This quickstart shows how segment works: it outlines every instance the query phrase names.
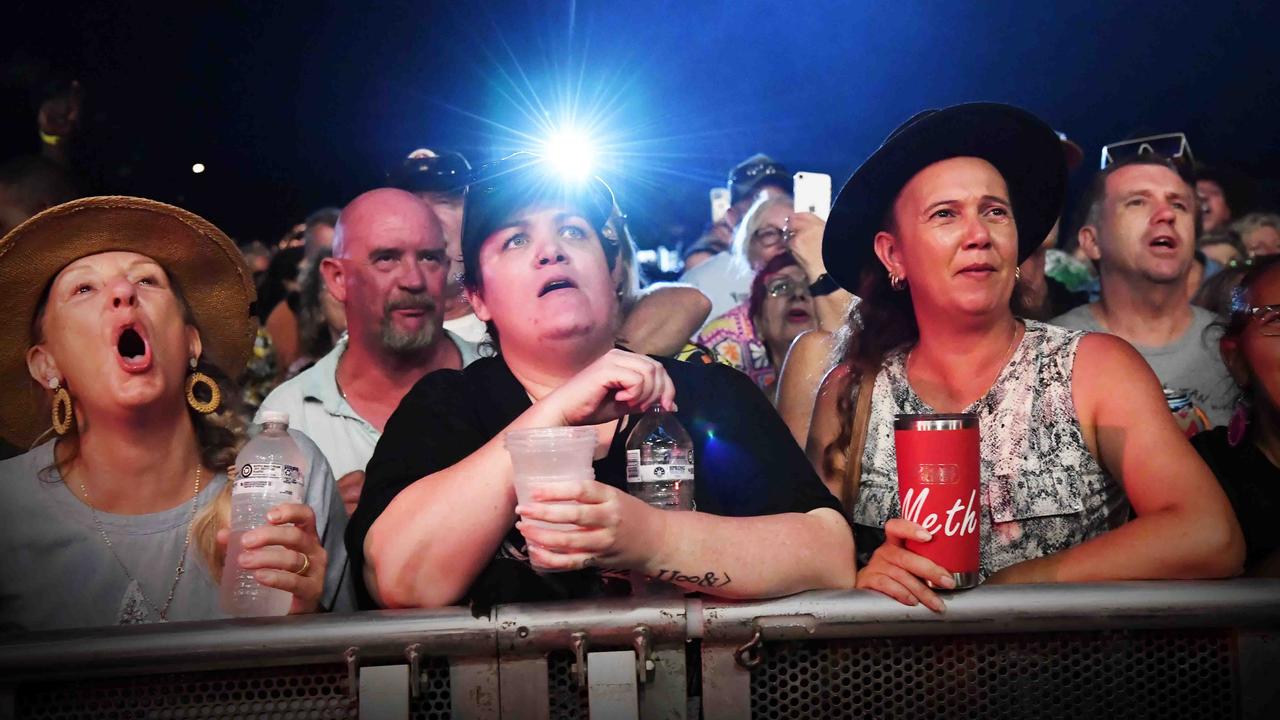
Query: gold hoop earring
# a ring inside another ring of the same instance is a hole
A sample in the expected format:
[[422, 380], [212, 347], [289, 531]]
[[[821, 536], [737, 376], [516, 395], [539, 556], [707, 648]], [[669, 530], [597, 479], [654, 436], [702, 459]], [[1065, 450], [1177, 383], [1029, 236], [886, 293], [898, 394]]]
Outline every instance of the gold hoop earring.
[[1020, 267], [1016, 267], [1014, 273], [1015, 283], [1020, 282], [1022, 277], [1021, 274]]
[[74, 414], [71, 398], [66, 388], [60, 385], [60, 381], [53, 379], [49, 384], [54, 391], [51, 415], [53, 428], [58, 435], [66, 435], [70, 430], [73, 424]]
[[[186, 383], [186, 398], [190, 407], [197, 412], [203, 414], [210, 414], [217, 410], [221, 402], [221, 392], [216, 382], [208, 375], [193, 368], [192, 372], [188, 375]], [[210, 398], [206, 401], [202, 401], [197, 398], [195, 392], [197, 385], [203, 385], [207, 390]]]
[[889, 280], [891, 288], [895, 291], [902, 291], [906, 286], [906, 279], [891, 272], [889, 274]]

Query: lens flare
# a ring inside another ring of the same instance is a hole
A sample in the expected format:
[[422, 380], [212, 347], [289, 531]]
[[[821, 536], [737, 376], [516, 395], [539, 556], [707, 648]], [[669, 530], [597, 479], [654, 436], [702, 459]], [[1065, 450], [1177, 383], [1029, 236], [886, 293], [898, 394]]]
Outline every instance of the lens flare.
[[569, 180], [580, 181], [587, 179], [591, 174], [595, 164], [595, 146], [586, 135], [575, 130], [560, 130], [549, 137], [543, 144], [542, 153], [545, 160], [555, 172]]

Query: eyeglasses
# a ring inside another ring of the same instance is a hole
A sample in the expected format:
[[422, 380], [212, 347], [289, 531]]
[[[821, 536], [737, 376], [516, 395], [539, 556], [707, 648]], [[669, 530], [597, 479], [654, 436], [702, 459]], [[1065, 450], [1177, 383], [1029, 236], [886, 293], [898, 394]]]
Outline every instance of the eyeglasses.
[[770, 225], [755, 230], [752, 235], [752, 241], [758, 243], [763, 247], [770, 248], [787, 242], [787, 232], [775, 226]]
[[1230, 308], [1232, 316], [1237, 317], [1244, 316], [1259, 322], [1259, 333], [1264, 336], [1273, 337], [1280, 336], [1280, 305], [1252, 306], [1248, 304], [1245, 288], [1237, 287], [1232, 291]]
[[802, 290], [805, 295], [809, 291], [807, 286], [789, 277], [782, 277], [766, 283], [765, 288], [768, 295], [775, 298], [782, 297], [791, 297], [796, 295], [798, 290]]
[[1168, 133], [1114, 143], [1104, 146], [1101, 153], [1101, 170], [1113, 164], [1133, 158], [1153, 155], [1167, 158], [1179, 167], [1188, 170], [1192, 167], [1194, 160], [1189, 143], [1184, 133]]
[[1254, 307], [1249, 308], [1248, 315], [1259, 322], [1259, 333], [1264, 336], [1273, 337], [1280, 336], [1280, 305], [1268, 305], [1264, 306]]

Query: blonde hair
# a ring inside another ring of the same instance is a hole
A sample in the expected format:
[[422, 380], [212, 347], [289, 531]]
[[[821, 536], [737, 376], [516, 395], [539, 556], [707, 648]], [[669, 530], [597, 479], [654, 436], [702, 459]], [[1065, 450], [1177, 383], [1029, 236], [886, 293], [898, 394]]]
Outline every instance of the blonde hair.
[[1253, 230], [1265, 227], [1270, 227], [1280, 230], [1280, 215], [1269, 213], [1255, 212], [1247, 215], [1232, 223], [1231, 228], [1234, 232], [1241, 236]]
[[[232, 488], [235, 475], [234, 468], [236, 457], [247, 439], [246, 424], [237, 402], [225, 401], [215, 413], [204, 415], [191, 410], [204, 467], [214, 473], [227, 471], [226, 482], [215, 498], [199, 511], [192, 521], [190, 530], [193, 545], [216, 583], [220, 578], [225, 560], [225, 548], [217, 543], [217, 533], [221, 528], [229, 526]], [[223, 398], [235, 398], [232, 383], [220, 381], [218, 383], [223, 392]]]

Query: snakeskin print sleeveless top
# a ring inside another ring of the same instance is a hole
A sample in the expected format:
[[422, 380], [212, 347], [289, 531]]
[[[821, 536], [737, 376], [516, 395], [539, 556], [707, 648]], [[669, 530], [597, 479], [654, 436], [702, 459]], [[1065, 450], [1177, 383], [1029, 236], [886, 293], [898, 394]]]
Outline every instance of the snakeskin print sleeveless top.
[[[1058, 552], [1081, 543], [1123, 523], [1131, 511], [1122, 487], [1103, 470], [1085, 443], [1072, 396], [1072, 370], [1079, 341], [1085, 333], [1027, 320], [1025, 335], [990, 390], [964, 411], [979, 416], [982, 496], [980, 574], [983, 579], [1009, 565]], [[857, 525], [881, 529], [888, 519], [900, 516], [893, 423], [897, 414], [936, 413], [918, 397], [909, 384], [905, 368], [906, 350], [890, 353], [875, 381], [859, 495], [851, 516]], [[859, 558], [865, 561], [873, 547], [859, 547]]]

